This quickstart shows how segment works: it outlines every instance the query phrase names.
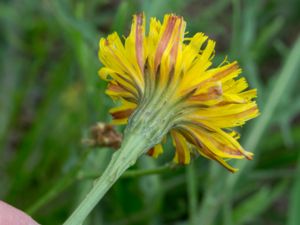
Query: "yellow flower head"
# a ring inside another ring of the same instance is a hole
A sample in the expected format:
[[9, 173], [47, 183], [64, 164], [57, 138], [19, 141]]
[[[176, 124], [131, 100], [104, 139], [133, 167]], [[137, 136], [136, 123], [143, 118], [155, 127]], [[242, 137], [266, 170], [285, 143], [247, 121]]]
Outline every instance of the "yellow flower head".
[[[211, 67], [214, 54], [215, 43], [202, 33], [198, 33], [191, 37], [185, 37], [185, 31], [186, 23], [182, 17], [171, 14], [165, 15], [162, 23], [155, 18], [151, 18], [149, 32], [145, 35], [145, 18], [143, 14], [133, 15], [133, 20], [129, 36], [123, 42], [118, 34], [114, 33], [100, 40], [99, 57], [104, 66], [99, 72], [100, 76], [109, 82], [106, 93], [114, 99], [120, 100], [121, 106], [111, 109], [114, 124], [127, 124], [132, 127], [144, 127], [145, 136], [152, 144], [152, 149], [147, 153], [155, 157], [162, 153], [161, 141], [163, 136], [170, 133], [176, 150], [174, 161], [183, 164], [189, 163], [191, 148], [195, 148], [204, 157], [215, 160], [233, 172], [237, 171], [225, 162], [227, 158], [244, 158], [251, 159], [252, 154], [244, 150], [238, 142], [238, 135], [232, 128], [242, 125], [248, 120], [258, 116], [258, 110], [256, 102], [252, 100], [256, 95], [256, 89], [246, 90], [248, 86], [245, 78], [237, 78], [241, 71], [236, 61], [215, 68]], [[160, 127], [160, 136], [156, 130], [155, 127]]]

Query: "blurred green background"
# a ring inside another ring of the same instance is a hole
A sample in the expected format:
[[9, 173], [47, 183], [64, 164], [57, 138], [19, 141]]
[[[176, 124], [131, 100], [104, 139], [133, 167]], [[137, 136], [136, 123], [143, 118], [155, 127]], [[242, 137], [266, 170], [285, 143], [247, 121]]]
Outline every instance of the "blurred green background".
[[98, 121], [111, 121], [108, 110], [113, 104], [104, 93], [106, 84], [98, 78], [97, 71], [101, 66], [97, 56], [99, 38], [116, 31], [127, 36], [130, 27], [132, 14], [136, 12], [145, 11], [147, 17], [154, 16], [162, 19], [164, 13], [174, 12], [185, 17], [190, 36], [199, 31], [204, 32], [217, 41], [215, 62], [217, 66], [227, 54], [229, 60], [238, 59], [251, 86], [258, 88], [258, 102], [262, 115], [241, 128], [242, 142], [246, 149], [255, 153], [255, 159], [251, 161], [230, 162], [241, 169], [237, 174], [231, 174], [214, 162], [198, 157], [190, 166], [171, 168], [165, 165], [172, 157], [174, 152], [170, 143], [166, 144], [165, 154], [157, 160], [145, 156], [131, 169], [135, 171], [117, 182], [89, 217], [86, 224], [123, 225], [235, 225], [251, 224], [262, 225], [300, 224], [300, 61], [300, 0], [294, 0], [196, 0], [84, 0], [1, 0], [0, 5], [0, 181], [0, 199], [5, 201], [27, 212], [42, 224], [61, 224], [78, 204], [92, 185], [93, 179], [103, 171], [113, 151], [108, 148], [92, 148], [82, 145], [81, 139], [88, 137], [90, 127]]

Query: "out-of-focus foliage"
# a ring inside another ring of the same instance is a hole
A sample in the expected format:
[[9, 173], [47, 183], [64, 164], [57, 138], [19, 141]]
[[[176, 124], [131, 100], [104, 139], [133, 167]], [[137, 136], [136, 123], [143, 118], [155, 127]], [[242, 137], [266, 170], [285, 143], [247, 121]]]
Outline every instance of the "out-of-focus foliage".
[[[217, 224], [234, 225], [250, 224], [265, 225], [300, 225], [300, 115], [300, 38], [300, 2], [296, 0], [247, 0], [243, 1], [233, 0], [163, 0], [125, 0], [121, 1], [97, 0], [80, 1], [70, 0], [9, 0], [0, 2], [0, 198], [13, 205], [28, 212], [42, 224], [61, 224], [90, 189], [94, 177], [101, 173], [109, 161], [113, 149], [103, 148], [88, 148], [80, 141], [88, 136], [89, 127], [99, 121], [110, 121], [108, 110], [112, 103], [104, 93], [106, 83], [97, 78], [97, 71], [101, 66], [97, 58], [98, 38], [114, 31], [127, 35], [131, 22], [131, 14], [144, 10], [147, 17], [154, 16], [161, 18], [165, 12], [173, 12], [184, 16], [188, 23], [188, 33], [204, 32], [217, 41], [216, 66], [227, 56], [230, 60], [238, 59], [251, 86], [258, 88], [258, 100], [262, 115], [240, 129], [246, 149], [255, 153], [255, 158], [252, 162], [244, 161], [235, 164], [242, 169], [233, 176], [214, 163], [199, 157], [190, 166], [171, 169], [163, 165], [171, 159], [173, 151], [168, 151], [156, 161], [144, 155], [132, 169], [140, 171], [156, 169], [154, 175], [141, 176], [137, 173], [129, 173], [117, 183], [93, 212], [85, 224], [130, 225], [153, 225], [180, 224], [203, 225]], [[167, 150], [173, 147], [166, 142]]]

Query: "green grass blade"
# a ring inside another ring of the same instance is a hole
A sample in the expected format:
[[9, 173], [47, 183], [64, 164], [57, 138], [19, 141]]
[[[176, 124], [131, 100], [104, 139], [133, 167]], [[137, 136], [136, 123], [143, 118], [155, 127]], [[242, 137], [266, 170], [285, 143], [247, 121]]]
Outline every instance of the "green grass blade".
[[300, 215], [299, 211], [300, 207], [300, 153], [298, 159], [298, 163], [297, 170], [294, 185], [293, 185], [289, 200], [289, 212], [287, 225], [298, 225], [300, 221]]

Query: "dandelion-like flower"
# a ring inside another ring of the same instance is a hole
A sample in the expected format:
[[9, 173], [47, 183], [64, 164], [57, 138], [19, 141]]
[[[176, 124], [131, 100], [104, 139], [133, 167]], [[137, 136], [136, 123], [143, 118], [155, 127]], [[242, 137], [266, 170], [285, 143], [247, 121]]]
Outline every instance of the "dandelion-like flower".
[[[151, 119], [156, 120], [161, 130], [160, 140], [148, 141], [156, 145], [147, 153], [156, 157], [163, 151], [160, 142], [162, 136], [169, 132], [173, 140], [176, 150], [174, 161], [183, 164], [189, 164], [191, 148], [194, 147], [199, 153], [207, 158], [215, 160], [231, 171], [236, 171], [223, 159], [232, 158], [244, 158], [251, 159], [252, 154], [244, 150], [238, 142], [238, 135], [232, 128], [242, 125], [248, 120], [258, 116], [258, 109], [256, 103], [252, 99], [256, 97], [256, 89], [246, 90], [248, 86], [245, 78], [237, 78], [241, 71], [237, 62], [227, 62], [215, 68], [211, 67], [214, 54], [215, 43], [202, 33], [198, 33], [191, 37], [185, 37], [185, 30], [186, 24], [182, 17], [170, 14], [165, 16], [162, 24], [155, 18], [150, 18], [150, 26], [148, 35], [145, 34], [145, 19], [143, 14], [134, 15], [130, 33], [123, 43], [116, 32], [100, 40], [99, 57], [104, 66], [99, 72], [100, 76], [109, 82], [106, 93], [114, 99], [120, 99], [121, 105], [110, 110], [113, 117], [113, 122], [117, 124], [136, 124], [135, 117], [142, 116], [141, 122], [146, 125], [156, 126], [146, 121]], [[151, 138], [151, 127], [145, 128], [145, 138]]]
[[218, 162], [232, 172], [237, 170], [226, 163], [226, 159], [235, 158], [239, 159], [244, 158], [251, 159], [252, 154], [244, 150], [237, 141], [239, 135], [232, 129], [259, 115], [256, 103], [252, 99], [256, 97], [256, 89], [247, 90], [248, 84], [244, 78], [237, 78], [241, 71], [237, 62], [224, 63], [216, 68], [211, 68], [214, 51], [215, 43], [202, 33], [198, 33], [189, 38], [184, 37], [186, 24], [182, 17], [171, 14], [165, 16], [162, 24], [155, 18], [150, 18], [150, 26], [148, 35], [145, 34], [145, 19], [143, 14], [134, 15], [130, 34], [123, 42], [116, 32], [100, 40], [99, 57], [104, 66], [99, 72], [100, 76], [109, 82], [106, 93], [115, 100], [119, 100], [121, 105], [110, 110], [115, 124], [127, 124], [120, 150], [114, 153], [112, 159], [101, 177], [95, 181], [93, 188], [69, 218], [63, 225], [71, 225], [82, 224], [85, 218], [127, 168], [134, 164], [140, 155], [147, 153], [157, 158], [163, 151], [161, 142], [166, 135], [170, 133], [176, 148], [174, 162], [185, 164], [190, 162], [191, 148], [195, 148], [203, 156]]

